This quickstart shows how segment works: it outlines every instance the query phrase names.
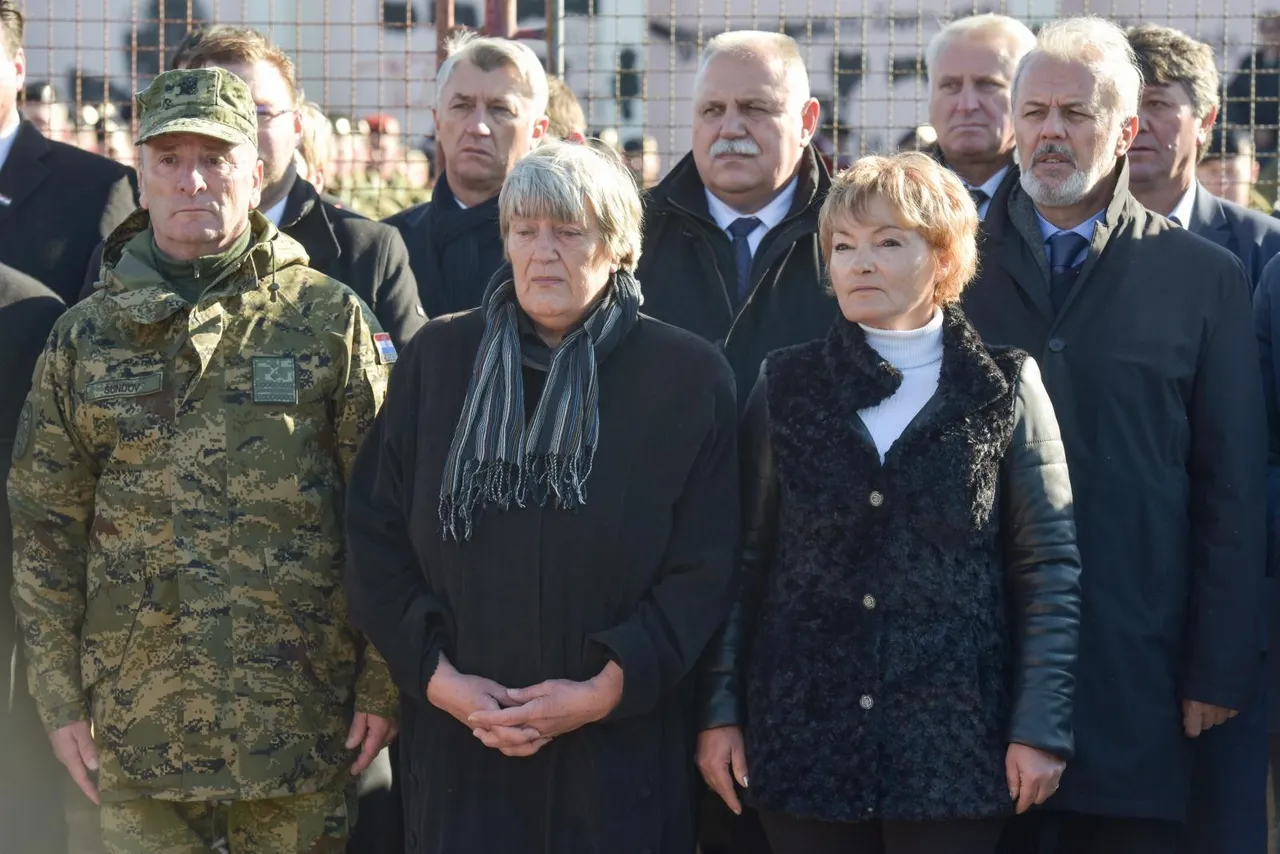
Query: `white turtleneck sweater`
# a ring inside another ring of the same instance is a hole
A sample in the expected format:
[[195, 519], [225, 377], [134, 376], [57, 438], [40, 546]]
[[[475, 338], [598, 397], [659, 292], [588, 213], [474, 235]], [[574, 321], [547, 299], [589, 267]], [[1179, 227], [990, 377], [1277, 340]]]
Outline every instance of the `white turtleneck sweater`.
[[903, 374], [903, 381], [895, 393], [875, 406], [859, 410], [858, 414], [872, 436], [882, 463], [888, 450], [937, 390], [943, 354], [942, 333], [943, 313], [938, 309], [928, 324], [915, 330], [902, 331], [871, 328], [860, 324], [865, 333], [868, 344], [887, 362]]

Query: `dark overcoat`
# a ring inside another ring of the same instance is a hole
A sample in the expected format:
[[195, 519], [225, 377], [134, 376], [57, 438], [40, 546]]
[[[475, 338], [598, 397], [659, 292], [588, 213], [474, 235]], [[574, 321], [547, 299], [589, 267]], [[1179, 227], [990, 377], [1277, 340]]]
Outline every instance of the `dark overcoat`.
[[834, 299], [826, 293], [825, 270], [818, 241], [818, 213], [832, 181], [815, 149], [808, 148], [801, 162], [795, 199], [785, 219], [766, 234], [752, 257], [750, 291], [746, 302], [737, 308], [731, 295], [736, 289], [736, 264], [731, 241], [710, 215], [705, 188], [690, 153], [646, 197], [642, 255], [637, 270], [645, 299], [643, 310], [649, 315], [688, 330], [721, 346], [736, 374], [739, 403], [744, 403], [766, 354], [772, 350], [822, 337], [838, 312]]
[[[4, 829], [0, 852], [66, 850], [66, 822], [61, 803], [67, 774], [53, 754], [33, 700], [28, 692], [25, 656], [15, 649], [19, 642], [14, 608], [9, 594], [12, 587], [12, 533], [6, 492], [0, 488], [0, 827]], [[0, 263], [0, 365], [4, 366], [0, 374], [0, 487], [7, 481], [20, 412], [31, 385], [34, 368], [54, 323], [66, 309], [61, 299], [39, 282]]]
[[1239, 259], [1252, 285], [1256, 287], [1265, 266], [1280, 250], [1280, 222], [1273, 217], [1217, 197], [1197, 183], [1190, 221], [1184, 225], [1188, 230], [1226, 249]]
[[[402, 353], [376, 426], [360, 452], [348, 499], [350, 608], [353, 619], [385, 656], [402, 690], [401, 754], [409, 852], [536, 854], [688, 854], [694, 847], [691, 670], [726, 609], [738, 526], [736, 406], [730, 369], [716, 349], [683, 331], [643, 316], [599, 367], [600, 438], [583, 508], [571, 511], [533, 506], [481, 514], [470, 542], [444, 541], [438, 516], [442, 473], [485, 322], [480, 310], [430, 321]], [[518, 688], [549, 679], [585, 680], [616, 659], [625, 674], [622, 702], [606, 720], [558, 737], [531, 758], [509, 758], [481, 744], [468, 728], [426, 701], [425, 689], [441, 651], [459, 670]]]
[[746, 501], [742, 585], [723, 639], [710, 655], [712, 670], [725, 676], [703, 700], [703, 725], [745, 724], [751, 801], [764, 809], [820, 821], [937, 820], [999, 816], [1012, 811], [1004, 769], [1008, 744], [1017, 741], [1068, 759], [1072, 756], [1071, 697], [1079, 602], [1079, 560], [1074, 540], [1070, 484], [1051, 406], [1033, 362], [1017, 351], [986, 348], [956, 308], [944, 320], [942, 366], [937, 392], [889, 449], [883, 461], [858, 412], [882, 402], [896, 391], [902, 376], [879, 357], [857, 325], [838, 319], [825, 339], [771, 353], [745, 414], [741, 440]]
[[0, 261], [34, 278], [59, 295], [69, 306], [77, 301], [85, 269], [96, 246], [135, 210], [136, 177], [130, 168], [66, 144], [46, 139], [34, 126], [24, 120], [0, 172]]
[[965, 293], [964, 309], [986, 342], [1023, 348], [1037, 359], [1057, 413], [1071, 473], [1082, 565], [1082, 611], [1075, 714], [1077, 754], [1047, 808], [1113, 816], [1183, 820], [1188, 798], [1194, 745], [1183, 733], [1181, 700], [1191, 699], [1237, 709], [1247, 702], [1258, 660], [1264, 561], [1265, 419], [1247, 276], [1232, 254], [1146, 210], [1129, 192], [1127, 164], [1120, 162], [1113, 177], [1116, 185], [1080, 273], [1061, 311], [1054, 314], [1049, 295], [1048, 266], [1034, 207], [1013, 172], [994, 199], [980, 233], [980, 273]]

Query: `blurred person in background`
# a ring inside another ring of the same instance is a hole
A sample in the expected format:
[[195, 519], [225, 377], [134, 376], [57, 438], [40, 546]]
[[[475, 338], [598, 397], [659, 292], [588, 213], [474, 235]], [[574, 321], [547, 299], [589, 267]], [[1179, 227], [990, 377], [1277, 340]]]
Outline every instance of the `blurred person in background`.
[[547, 117], [548, 123], [547, 133], [548, 137], [575, 143], [585, 142], [587, 126], [584, 112], [576, 96], [562, 78], [548, 75], [547, 79], [548, 93]]
[[1280, 14], [1269, 13], [1256, 15], [1257, 48], [1242, 59], [1237, 71], [1226, 86], [1226, 123], [1229, 128], [1245, 130], [1253, 137], [1255, 156], [1260, 164], [1260, 180], [1265, 195], [1274, 195], [1277, 175], [1277, 147], [1280, 137], [1277, 126], [1280, 122]]
[[25, 88], [20, 110], [23, 117], [33, 125], [42, 135], [51, 140], [66, 143], [72, 142], [72, 127], [68, 105], [59, 101], [55, 87], [48, 83], [28, 83]]
[[23, 45], [24, 20], [15, 0], [0, 0], [0, 261], [25, 273], [57, 293], [69, 305], [76, 301], [94, 247], [136, 208], [136, 176], [132, 169], [64, 143], [46, 139], [30, 121], [24, 121], [17, 108], [17, 98], [24, 85], [26, 62]]
[[335, 198], [325, 196], [326, 180], [331, 168], [334, 147], [332, 125], [321, 107], [313, 101], [306, 101], [300, 105], [299, 110], [302, 123], [302, 134], [298, 152], [297, 170], [299, 177], [311, 183], [322, 196], [332, 204], [338, 203]]
[[1014, 180], [1012, 166], [1015, 146], [1011, 86], [1019, 61], [1034, 45], [1034, 36], [1025, 24], [1011, 17], [995, 14], [983, 14], [961, 18], [946, 25], [932, 38], [926, 50], [926, 67], [929, 85], [929, 119], [938, 142], [932, 153], [960, 177], [974, 200], [980, 218], [984, 218], [994, 196], [1005, 180]]
[[938, 139], [936, 131], [929, 125], [922, 125], [911, 128], [896, 141], [895, 150], [900, 152], [913, 151], [921, 151], [930, 153], [936, 149]]
[[420, 203], [429, 200], [431, 193], [431, 185], [432, 163], [427, 153], [417, 148], [410, 148], [405, 150], [405, 178], [411, 195], [418, 197], [414, 204]]
[[1255, 155], [1252, 137], [1244, 130], [1226, 130], [1221, 119], [1214, 127], [1200, 163], [1196, 167], [1197, 180], [1203, 188], [1214, 195], [1238, 205], [1263, 213], [1273, 213], [1274, 206], [1256, 187], [1260, 169]]
[[[1132, 27], [1127, 34], [1142, 71], [1144, 83], [1139, 111], [1139, 131], [1128, 153], [1131, 192], [1145, 207], [1230, 251], [1240, 260], [1255, 286], [1266, 263], [1280, 251], [1280, 222], [1267, 215], [1219, 198], [1198, 184], [1195, 170], [1208, 146], [1218, 114], [1220, 85], [1213, 48], [1172, 28], [1155, 25]], [[1265, 739], [1265, 697], [1259, 694], [1256, 706], [1242, 711], [1241, 716], [1203, 740], [1198, 748], [1204, 761], [1226, 749], [1234, 733], [1255, 730], [1238, 748], [1238, 761], [1263, 750]], [[1243, 793], [1229, 794], [1217, 782], [1192, 800], [1201, 806], [1221, 792], [1224, 804], [1241, 804], [1245, 799]], [[1242, 766], [1222, 769], [1221, 784], [1248, 776]], [[1264, 823], [1262, 816], [1235, 817], [1219, 830], [1245, 823]], [[1261, 775], [1261, 788], [1265, 788], [1265, 763], [1259, 759], [1250, 774]], [[1260, 793], [1256, 796], [1259, 809], [1264, 802]], [[1242, 851], [1252, 847], [1239, 839]]]
[[385, 220], [399, 229], [408, 248], [423, 305], [433, 318], [479, 306], [490, 277], [503, 265], [504, 251], [498, 224], [499, 193], [509, 171], [545, 137], [548, 121], [546, 115], [548, 92], [545, 72], [535, 52], [520, 42], [461, 31], [446, 44], [447, 56], [437, 75], [437, 103], [433, 110], [437, 148], [444, 158], [444, 174], [437, 179], [431, 199]]
[[641, 190], [648, 190], [656, 186], [661, 179], [662, 162], [657, 141], [653, 136], [646, 136], [629, 138], [623, 146], [624, 161]]

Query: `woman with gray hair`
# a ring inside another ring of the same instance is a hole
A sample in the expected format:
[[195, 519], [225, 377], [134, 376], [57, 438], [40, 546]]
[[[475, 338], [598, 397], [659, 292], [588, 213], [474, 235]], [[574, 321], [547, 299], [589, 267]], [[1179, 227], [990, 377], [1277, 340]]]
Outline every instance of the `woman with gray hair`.
[[617, 157], [588, 146], [547, 143], [521, 161], [507, 177], [500, 196], [500, 222], [508, 263], [490, 280], [481, 308], [433, 320], [402, 353], [381, 412], [354, 465], [347, 510], [350, 552], [347, 583], [352, 618], [387, 659], [402, 691], [401, 743], [408, 850], [415, 852], [688, 852], [694, 845], [690, 670], [725, 612], [738, 524], [735, 390], [729, 366], [712, 344], [640, 314], [641, 289], [632, 274], [640, 248], [641, 205], [632, 181]]

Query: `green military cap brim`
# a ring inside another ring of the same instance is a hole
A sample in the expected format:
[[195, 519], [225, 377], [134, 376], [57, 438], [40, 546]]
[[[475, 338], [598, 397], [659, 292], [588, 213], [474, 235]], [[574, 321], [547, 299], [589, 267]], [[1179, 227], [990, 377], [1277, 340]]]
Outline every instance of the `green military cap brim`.
[[140, 135], [134, 145], [139, 146], [162, 135], [181, 133], [196, 134], [224, 141], [234, 145], [247, 144], [256, 146], [256, 140], [224, 124], [206, 119], [196, 118], [178, 118], [165, 123], [147, 133]]

